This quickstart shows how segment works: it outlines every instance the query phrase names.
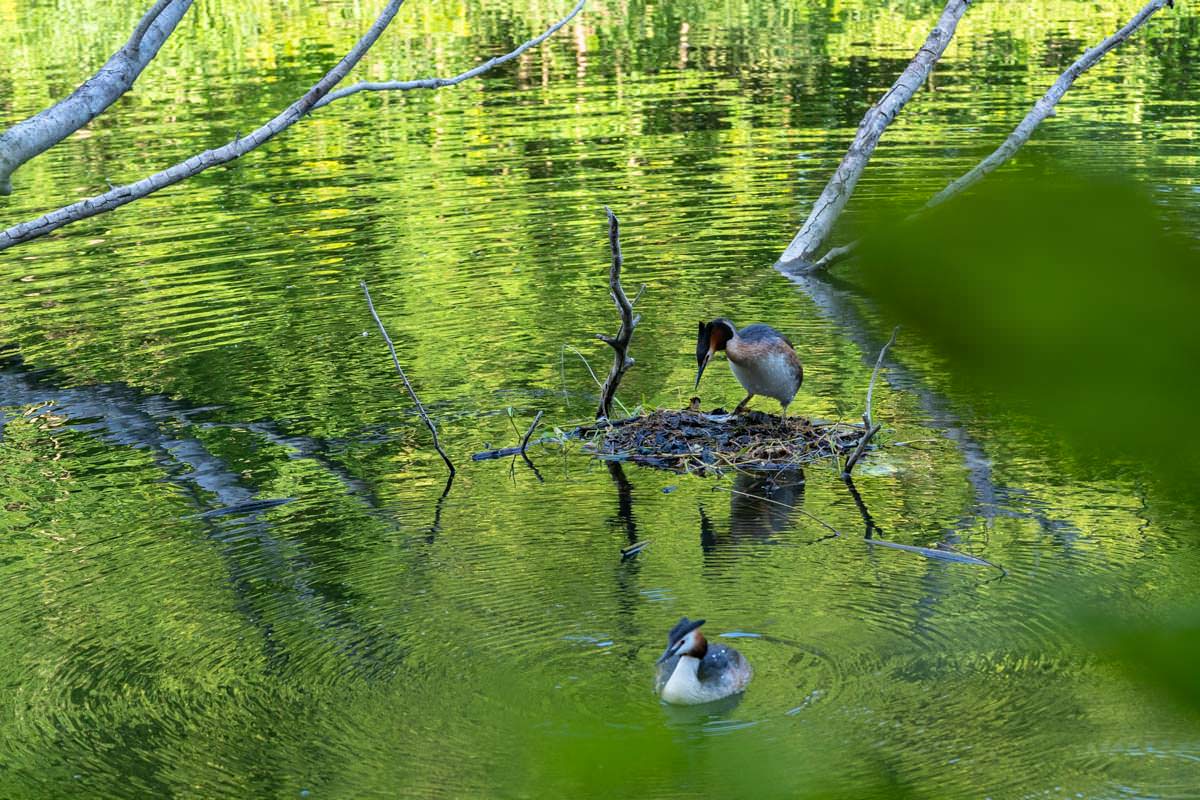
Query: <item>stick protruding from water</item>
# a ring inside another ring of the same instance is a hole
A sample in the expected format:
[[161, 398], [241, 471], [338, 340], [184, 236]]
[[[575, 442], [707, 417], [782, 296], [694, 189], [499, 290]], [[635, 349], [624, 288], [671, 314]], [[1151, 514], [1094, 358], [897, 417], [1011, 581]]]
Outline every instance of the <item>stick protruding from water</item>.
[[456, 470], [453, 464], [440, 444], [437, 430], [407, 377], [399, 361], [394, 344], [388, 333], [375, 308], [366, 282], [361, 280], [360, 284], [364, 291], [370, 312], [380, 331], [389, 349], [395, 368], [402, 380], [421, 418], [431, 432], [434, 447], [445, 463], [449, 470], [451, 480], [455, 476]]
[[637, 302], [645, 288], [644, 284], [632, 302], [628, 299], [621, 284], [620, 277], [623, 261], [619, 238], [619, 221], [611, 209], [605, 206], [609, 227], [609, 240], [612, 257], [610, 271], [610, 294], [620, 314], [621, 324], [616, 336], [596, 334], [597, 338], [611, 346], [614, 351], [614, 362], [601, 390], [601, 396], [597, 411], [597, 418], [609, 418], [617, 387], [624, 374], [634, 363], [634, 359], [628, 356], [628, 349], [633, 332], [641, 317], [633, 313], [633, 304]]

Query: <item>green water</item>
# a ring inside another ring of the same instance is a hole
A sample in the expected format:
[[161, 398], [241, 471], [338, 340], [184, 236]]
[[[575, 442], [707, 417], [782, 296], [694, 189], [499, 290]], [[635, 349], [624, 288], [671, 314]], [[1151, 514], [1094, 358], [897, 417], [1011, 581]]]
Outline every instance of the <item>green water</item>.
[[[597, 391], [576, 349], [600, 372], [611, 357], [591, 334], [615, 331], [602, 205], [622, 216], [627, 286], [646, 285], [623, 404], [680, 407], [692, 393], [696, 319], [771, 322], [798, 344], [807, 380], [792, 410], [820, 419], [858, 418], [876, 352], [892, 327], [852, 285], [797, 285], [770, 269], [844, 150], [860, 117], [918, 47], [942, 3], [926, 1], [591, 3], [580, 20], [510, 66], [450, 91], [353, 98], [325, 109], [231, 166], [2, 255], [0, 273], [0, 797], [664, 797], [669, 796], [1198, 797], [1200, 727], [1084, 648], [1074, 622], [1079, 605], [1147, 617], [1194, 596], [1200, 544], [1187, 518], [1132, 467], [1098, 478], [1077, 469], [1058, 438], [1015, 415], [978, 411], [925, 341], [905, 332], [875, 401], [886, 447], [868, 457], [856, 482], [876, 535], [908, 545], [950, 544], [1002, 566], [1007, 573], [864, 544], [865, 515], [828, 463], [766, 481], [743, 475], [696, 477], [607, 465], [552, 445], [531, 450], [534, 464], [469, 461], [472, 451], [514, 443], [539, 409], [548, 431], [590, 418]], [[298, 96], [366, 30], [377, 4], [233, 2], [198, 2], [134, 90], [94, 124], [18, 171], [0, 213], [10, 223], [135, 178], [251, 129]], [[1121, 23], [1140, 2], [987, 1], [971, 9], [933, 79], [887, 134], [837, 235], [860, 233], [866, 210], [910, 210], [993, 148], [1068, 62]], [[1185, 1], [1084, 77], [1009, 170], [1107, 169], [1128, 173], [1154, 190], [1165, 216], [1200, 235], [1199, 19]], [[0, 0], [0, 120], [18, 120], [68, 91], [127, 37], [141, 9], [107, 0], [69, 4]], [[567, 6], [527, 0], [409, 3], [354, 76], [381, 79], [455, 73], [536, 34]], [[701, 615], [754, 663], [755, 678], [741, 701], [721, 708], [667, 709], [652, 694], [653, 663], [672, 622]], [[357, 285], [365, 280], [460, 473], [443, 498], [444, 470], [395, 375]], [[706, 403], [730, 406], [742, 396], [729, 370], [714, 364], [701, 387]], [[621, 561], [621, 547], [649, 540], [638, 558]]]

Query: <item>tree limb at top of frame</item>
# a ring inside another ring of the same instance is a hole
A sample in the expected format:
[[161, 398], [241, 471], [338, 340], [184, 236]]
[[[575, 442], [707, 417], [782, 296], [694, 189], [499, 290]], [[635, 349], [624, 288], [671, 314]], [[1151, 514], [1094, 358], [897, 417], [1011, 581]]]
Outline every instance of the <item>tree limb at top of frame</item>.
[[[369, 30], [340, 61], [300, 98], [259, 128], [220, 147], [207, 150], [134, 183], [115, 187], [102, 194], [73, 203], [0, 232], [0, 250], [38, 238], [72, 223], [108, 212], [214, 167], [234, 160], [265, 143], [300, 120], [317, 106], [362, 58], [378, 39], [399, 10], [405, 0], [389, 0]], [[587, 0], [579, 0], [571, 12], [540, 36], [524, 43], [510, 53], [487, 62], [452, 79], [431, 79], [385, 87], [399, 89], [432, 89], [461, 82], [515, 57], [557, 30], [578, 13]], [[353, 91], [338, 96], [345, 97]]]
[[193, 0], [158, 0], [141, 19], [128, 41], [92, 76], [67, 97], [54, 105], [12, 126], [0, 135], [0, 194], [6, 195], [12, 192], [11, 176], [19, 167], [89, 123], [130, 90], [144, 69], [154, 58], [192, 4]]
[[970, 5], [970, 0], [948, 0], [934, 28], [908, 65], [883, 97], [867, 111], [848, 150], [813, 207], [812, 212], [778, 261], [777, 267], [787, 272], [804, 272], [829, 234], [851, 196], [884, 131], [928, 77], [931, 70], [952, 39], [959, 21]]
[[[1151, 0], [1120, 29], [1084, 53], [1065, 71], [1036, 103], [1004, 142], [981, 162], [948, 185], [910, 216], [910, 220], [933, 208], [965, 190], [1008, 161], [1031, 137], [1041, 123], [1054, 113], [1055, 107], [1079, 77], [1125, 41], [1159, 11], [1167, 7], [1174, 8], [1174, 0]], [[815, 272], [826, 269], [851, 255], [858, 245], [858, 240], [833, 248], [812, 264], [808, 271]]]

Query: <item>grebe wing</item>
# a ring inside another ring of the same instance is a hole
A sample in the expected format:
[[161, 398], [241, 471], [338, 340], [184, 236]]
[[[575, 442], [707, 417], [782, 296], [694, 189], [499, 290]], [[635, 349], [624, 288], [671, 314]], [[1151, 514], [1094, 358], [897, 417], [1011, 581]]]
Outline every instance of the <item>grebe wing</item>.
[[794, 350], [794, 346], [788, 338], [770, 325], [759, 323], [755, 323], [738, 331], [738, 338], [747, 343], [768, 343], [773, 340], [781, 340]]

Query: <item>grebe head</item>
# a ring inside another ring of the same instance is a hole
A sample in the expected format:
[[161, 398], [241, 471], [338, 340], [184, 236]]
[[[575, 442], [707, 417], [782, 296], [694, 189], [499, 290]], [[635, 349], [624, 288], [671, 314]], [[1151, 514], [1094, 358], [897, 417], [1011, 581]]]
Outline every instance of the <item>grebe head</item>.
[[707, 651], [707, 643], [699, 629], [704, 624], [705, 620], [690, 621], [685, 617], [670, 631], [668, 647], [656, 663], [661, 663], [676, 655], [681, 656], [687, 655], [700, 659], [704, 657]]
[[698, 365], [698, 372], [695, 385], [698, 389], [699, 382], [707, 364], [716, 351], [725, 349], [727, 344], [736, 334], [736, 329], [728, 319], [718, 318], [708, 323], [701, 321], [699, 327], [696, 352]]

